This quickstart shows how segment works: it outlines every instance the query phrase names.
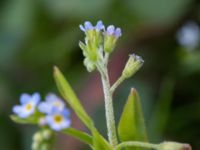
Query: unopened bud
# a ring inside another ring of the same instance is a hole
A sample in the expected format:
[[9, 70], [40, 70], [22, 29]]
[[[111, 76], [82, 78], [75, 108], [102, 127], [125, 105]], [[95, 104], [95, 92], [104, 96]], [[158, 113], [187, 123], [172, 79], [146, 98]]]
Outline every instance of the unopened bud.
[[48, 140], [52, 138], [53, 132], [51, 130], [47, 129], [45, 129], [42, 133], [43, 138], [46, 140]]
[[40, 144], [36, 142], [35, 141], [32, 145], [32, 150], [38, 150], [40, 146]]
[[38, 122], [39, 126], [45, 126], [47, 123], [45, 117], [41, 117]]
[[164, 142], [159, 145], [159, 150], [192, 150], [191, 146], [189, 144], [174, 142]]
[[129, 60], [128, 60], [122, 73], [122, 76], [124, 76], [124, 78], [128, 78], [130, 77], [140, 69], [144, 62], [144, 61], [141, 57], [134, 54], [132, 54], [129, 56]]
[[41, 145], [41, 149], [39, 150], [51, 150], [51, 148], [49, 144], [48, 143], [44, 143]]
[[86, 67], [89, 73], [90, 72], [91, 72], [95, 70], [96, 68], [95, 64], [91, 61], [90, 62], [89, 58], [85, 58], [84, 60], [84, 64]]
[[42, 141], [43, 139], [43, 138], [40, 132], [36, 132], [33, 137], [34, 142], [38, 142], [38, 143]]

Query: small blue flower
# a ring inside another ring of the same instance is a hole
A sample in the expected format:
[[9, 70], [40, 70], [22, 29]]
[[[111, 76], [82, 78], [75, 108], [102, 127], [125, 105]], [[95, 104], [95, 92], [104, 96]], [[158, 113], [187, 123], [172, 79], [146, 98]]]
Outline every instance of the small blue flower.
[[116, 28], [115, 30], [115, 27], [113, 25], [109, 25], [107, 28], [106, 32], [104, 33], [110, 36], [112, 35], [116, 37], [117, 38], [118, 38], [122, 35], [121, 30], [120, 28]]
[[47, 114], [52, 113], [53, 109], [57, 109], [59, 111], [63, 111], [65, 107], [65, 103], [58, 97], [54, 94], [48, 94], [45, 99], [45, 102], [41, 102], [38, 107], [38, 108], [40, 112], [45, 113]]
[[180, 45], [184, 47], [189, 50], [192, 50], [199, 46], [200, 38], [200, 28], [197, 23], [190, 21], [191, 22], [187, 22], [183, 27], [182, 26], [180, 30], [178, 30], [177, 35], [177, 39]]
[[79, 26], [81, 30], [85, 32], [89, 30], [94, 30], [99, 31], [105, 28], [102, 22], [103, 21], [98, 21], [96, 25], [97, 26], [94, 26], [90, 23], [92, 22], [86, 21], [84, 24], [84, 26], [82, 25]]
[[40, 96], [39, 93], [35, 93], [31, 95], [27, 94], [22, 94], [20, 97], [20, 101], [21, 105], [17, 105], [13, 107], [13, 112], [18, 115], [18, 116], [22, 118], [26, 118], [33, 114], [35, 111], [35, 109], [40, 100]]
[[102, 21], [98, 21], [95, 27], [96, 30], [99, 31], [104, 29], [105, 28]]
[[49, 126], [52, 130], [59, 131], [61, 130], [69, 127], [71, 123], [71, 120], [69, 118], [70, 113], [68, 109], [65, 108], [63, 111], [59, 111], [55, 109], [51, 112], [53, 113], [48, 114], [45, 119], [46, 119], [46, 121]]
[[106, 30], [105, 32], [104, 30], [104, 51], [108, 53], [111, 53], [115, 47], [117, 41], [120, 36], [122, 35], [121, 30], [120, 28], [115, 28], [113, 25], [109, 25]]

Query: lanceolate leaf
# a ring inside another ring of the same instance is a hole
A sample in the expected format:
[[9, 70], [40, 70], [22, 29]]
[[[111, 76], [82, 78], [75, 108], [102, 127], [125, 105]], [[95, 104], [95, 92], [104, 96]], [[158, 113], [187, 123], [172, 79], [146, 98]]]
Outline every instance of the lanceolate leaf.
[[31, 116], [27, 118], [21, 118], [16, 115], [11, 115], [10, 117], [14, 122], [24, 124], [38, 124], [38, 118], [34, 116]]
[[93, 140], [92, 142], [92, 137], [86, 133], [83, 132], [76, 129], [69, 127], [71, 128], [68, 128], [62, 131], [62, 133], [72, 136], [77, 139], [91, 146], [92, 146]]
[[[147, 137], [146, 130], [144, 122], [143, 114], [141, 108], [140, 99], [135, 89], [131, 89], [128, 99], [124, 107], [124, 109], [120, 119], [118, 127], [118, 131], [119, 137], [121, 141], [143, 141], [147, 142]], [[129, 150], [141, 150], [141, 149], [133, 147], [131, 148], [126, 148]]]
[[54, 70], [54, 76], [58, 89], [59, 90], [61, 94], [75, 112], [82, 122], [91, 130], [92, 130], [93, 126], [93, 122], [84, 109], [79, 100], [75, 94], [73, 90], [70, 85], [64, 77], [63, 75], [57, 67], [55, 67]]
[[95, 128], [92, 130], [93, 138], [93, 150], [113, 150], [113, 149], [109, 143], [108, 143], [106, 139], [103, 138]]

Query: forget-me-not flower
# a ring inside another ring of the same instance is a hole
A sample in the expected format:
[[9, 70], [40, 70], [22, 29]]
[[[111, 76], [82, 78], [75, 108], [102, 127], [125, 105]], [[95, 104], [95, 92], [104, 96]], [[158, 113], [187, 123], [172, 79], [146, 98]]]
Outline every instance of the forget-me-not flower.
[[120, 36], [122, 35], [121, 30], [120, 28], [116, 28], [112, 25], [109, 25], [104, 33], [104, 51], [109, 53], [112, 52], [115, 47], [117, 41]]
[[96, 25], [97, 26], [93, 26], [91, 22], [87, 21], [83, 24], [85, 25], [81, 25], [79, 26], [82, 31], [86, 32], [90, 30], [94, 30], [99, 31], [105, 28], [102, 21], [98, 21]]
[[38, 110], [43, 113], [49, 114], [52, 113], [53, 109], [55, 109], [59, 111], [63, 111], [65, 108], [65, 103], [58, 97], [54, 94], [50, 93], [52, 94], [48, 94], [45, 99], [45, 102], [41, 102], [38, 106]]
[[179, 30], [178, 31], [176, 37], [177, 35], [177, 39], [180, 45], [190, 50], [191, 50], [195, 48], [199, 45], [200, 39], [200, 28], [197, 23], [193, 22], [188, 22]]
[[116, 36], [114, 37], [118, 38], [122, 35], [121, 30], [120, 28], [115, 28], [114, 25], [109, 25], [106, 30], [105, 33], [107, 35], [112, 36]]
[[27, 94], [22, 94], [20, 97], [20, 101], [21, 105], [17, 105], [13, 107], [13, 112], [18, 115], [18, 116], [22, 118], [26, 118], [33, 114], [35, 111], [36, 107], [40, 100], [40, 96], [39, 93], [35, 93], [31, 95]]
[[71, 123], [71, 120], [69, 118], [70, 113], [68, 109], [65, 108], [63, 111], [58, 111], [57, 109], [53, 109], [53, 111], [49, 114], [45, 117], [47, 118], [45, 118], [47, 123], [52, 130], [59, 131], [61, 130], [69, 127]]

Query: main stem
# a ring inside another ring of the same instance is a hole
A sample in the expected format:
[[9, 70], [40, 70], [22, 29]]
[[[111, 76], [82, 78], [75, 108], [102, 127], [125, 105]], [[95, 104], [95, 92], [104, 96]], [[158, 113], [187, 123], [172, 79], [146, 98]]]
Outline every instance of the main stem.
[[108, 138], [110, 143], [113, 147], [115, 150], [115, 146], [116, 148], [118, 142], [117, 139], [115, 124], [114, 114], [112, 98], [112, 93], [110, 91], [110, 84], [108, 75], [107, 66], [105, 67], [103, 67], [101, 72], [101, 76], [102, 80], [103, 88], [105, 103], [106, 119], [107, 126]]
[[119, 150], [126, 147], [138, 147], [152, 149], [158, 150], [158, 145], [157, 144], [153, 144], [144, 142], [132, 141], [128, 141], [130, 142], [124, 142], [120, 144], [117, 146], [117, 150]]

